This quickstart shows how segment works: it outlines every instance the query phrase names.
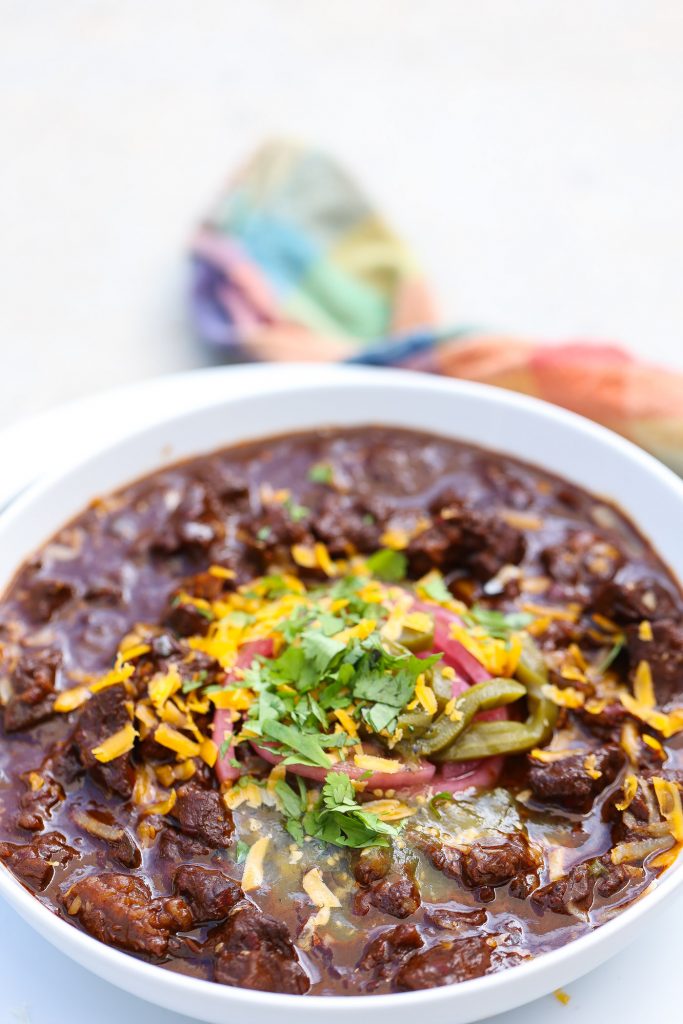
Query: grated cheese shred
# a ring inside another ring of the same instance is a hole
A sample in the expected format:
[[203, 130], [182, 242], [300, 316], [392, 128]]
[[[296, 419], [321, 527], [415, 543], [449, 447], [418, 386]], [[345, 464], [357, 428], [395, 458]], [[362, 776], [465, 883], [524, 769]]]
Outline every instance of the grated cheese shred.
[[270, 841], [270, 837], [261, 837], [254, 842], [249, 851], [244, 864], [244, 869], [241, 886], [244, 892], [248, 892], [258, 888], [262, 885], [264, 876], [264, 860]]

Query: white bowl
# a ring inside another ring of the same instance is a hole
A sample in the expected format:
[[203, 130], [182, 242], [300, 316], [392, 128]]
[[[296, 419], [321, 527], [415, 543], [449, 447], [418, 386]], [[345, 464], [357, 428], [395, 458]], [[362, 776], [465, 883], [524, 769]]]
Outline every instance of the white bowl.
[[[22, 561], [93, 498], [174, 461], [251, 438], [314, 427], [374, 423], [427, 430], [489, 447], [545, 467], [598, 494], [614, 500], [628, 512], [676, 574], [683, 578], [683, 547], [680, 543], [680, 524], [683, 519], [683, 482], [646, 453], [597, 425], [545, 403], [497, 389], [401, 371], [295, 366], [273, 372], [273, 368], [239, 370], [224, 376], [227, 394], [198, 409], [175, 416], [163, 409], [153, 426], [127, 434], [122, 410], [120, 439], [79, 464], [61, 469], [28, 489], [0, 518], [0, 588], [7, 584]], [[409, 1024], [418, 1012], [429, 1016], [430, 1024], [462, 1024], [513, 1008], [566, 984], [618, 952], [683, 882], [683, 862], [674, 865], [638, 902], [594, 932], [502, 973], [432, 990], [392, 995], [333, 997], [278, 995], [228, 987], [172, 973], [105, 946], [53, 915], [0, 866], [0, 894], [45, 938], [92, 972], [144, 999], [214, 1024], [243, 1021], [253, 1024], [298, 1024], [347, 1021], [357, 1011], [365, 1024]]]

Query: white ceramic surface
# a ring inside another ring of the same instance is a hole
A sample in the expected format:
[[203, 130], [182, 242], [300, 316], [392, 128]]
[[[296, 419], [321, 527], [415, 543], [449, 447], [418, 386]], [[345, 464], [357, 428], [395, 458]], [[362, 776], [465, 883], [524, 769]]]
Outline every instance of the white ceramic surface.
[[[677, 546], [677, 528], [683, 509], [683, 483], [641, 451], [592, 424], [545, 404], [490, 389], [404, 373], [370, 370], [333, 370], [306, 367], [275, 375], [270, 368], [261, 372], [267, 386], [258, 385], [259, 371], [251, 369], [239, 376], [244, 386], [187, 414], [163, 420], [168, 409], [160, 410], [158, 423], [131, 436], [122, 428], [120, 441], [72, 468], [59, 470], [32, 487], [0, 518], [0, 581], [5, 582], [20, 561], [91, 498], [172, 459], [249, 437], [321, 424], [379, 422], [406, 425], [448, 434], [504, 450], [549, 467], [587, 487], [615, 498], [631, 513], [679, 576], [683, 574], [683, 553]], [[70, 956], [107, 980], [157, 1004], [213, 1022], [248, 1019], [255, 1024], [342, 1019], [359, 1011], [368, 1022], [409, 1021], [423, 1008], [435, 1024], [459, 1024], [516, 1006], [569, 982], [617, 951], [639, 930], [645, 917], [662, 907], [683, 879], [681, 865], [668, 872], [658, 886], [632, 908], [591, 935], [511, 971], [453, 987], [405, 995], [322, 999], [266, 995], [213, 985], [166, 972], [103, 946], [54, 917], [4, 871], [0, 872], [0, 892], [33, 927]]]

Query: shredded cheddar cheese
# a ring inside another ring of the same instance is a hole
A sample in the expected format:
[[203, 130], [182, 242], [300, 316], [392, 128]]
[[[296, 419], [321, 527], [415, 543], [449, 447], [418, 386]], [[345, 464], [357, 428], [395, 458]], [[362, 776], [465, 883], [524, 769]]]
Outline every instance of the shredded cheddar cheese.
[[402, 770], [402, 766], [401, 762], [380, 757], [364, 754], [356, 754], [353, 759], [356, 766], [366, 771], [392, 774]]
[[655, 775], [652, 780], [660, 811], [668, 824], [672, 835], [678, 844], [683, 842], [683, 812], [680, 791], [676, 784]]
[[640, 622], [638, 630], [638, 636], [641, 641], [646, 642], [652, 641], [653, 635], [651, 623], [647, 620], [644, 620]]
[[558, 706], [574, 709], [583, 706], [585, 699], [584, 694], [580, 691], [573, 687], [560, 688], [552, 684], [544, 684], [542, 688], [545, 696]]
[[218, 746], [212, 739], [206, 738], [200, 743], [199, 750], [199, 755], [206, 764], [210, 767], [214, 767], [218, 757]]
[[651, 670], [649, 663], [645, 660], [641, 660], [638, 665], [635, 673], [634, 682], [634, 695], [636, 700], [645, 708], [651, 709], [656, 706], [656, 702]]
[[57, 712], [67, 713], [80, 707], [88, 700], [91, 694], [89, 686], [80, 685], [61, 692], [54, 701], [53, 708]]
[[633, 774], [627, 774], [624, 780], [623, 787], [623, 799], [614, 805], [618, 811], [624, 811], [629, 807], [636, 795], [638, 787], [638, 778]]
[[347, 734], [355, 739], [358, 738], [358, 732], [356, 724], [350, 714], [344, 708], [338, 708], [333, 711], [333, 713]]
[[169, 814], [175, 805], [177, 797], [177, 790], [171, 789], [165, 798], [155, 803], [143, 808], [143, 812], [145, 816], [160, 815], [164, 815]]
[[236, 573], [231, 569], [217, 565], [211, 565], [208, 570], [209, 574], [219, 579], [232, 580], [236, 578]]
[[270, 837], [261, 837], [255, 841], [250, 848], [244, 864], [244, 870], [241, 884], [244, 892], [248, 892], [259, 888], [262, 884], [264, 876], [264, 861], [268, 846], [270, 842]]
[[600, 779], [603, 773], [597, 769], [597, 758], [595, 753], [589, 753], [584, 760], [584, 769], [589, 777], [594, 780]]
[[302, 887], [311, 900], [317, 907], [330, 909], [339, 908], [341, 904], [338, 898], [329, 888], [323, 880], [321, 873], [317, 867], [312, 867], [304, 876], [302, 882]]
[[176, 666], [172, 664], [166, 673], [154, 676], [148, 686], [149, 695], [153, 705], [158, 710], [162, 707], [171, 696], [181, 689], [182, 684], [178, 670]]
[[122, 729], [110, 736], [102, 743], [91, 750], [93, 755], [100, 763], [107, 763], [123, 755], [132, 749], [138, 734], [132, 723], [127, 723]]
[[393, 528], [385, 531], [380, 538], [380, 542], [384, 547], [396, 550], [404, 550], [408, 546], [410, 539], [410, 535], [405, 529]]
[[417, 809], [395, 798], [382, 798], [366, 802], [362, 805], [364, 810], [377, 815], [381, 820], [389, 822], [396, 821], [409, 817], [416, 814]]
[[438, 710], [437, 700], [433, 690], [426, 684], [424, 674], [420, 674], [417, 678], [415, 688], [415, 696], [426, 712], [431, 715], [435, 715]]
[[154, 733], [154, 738], [157, 743], [173, 751], [182, 758], [188, 758], [199, 756], [200, 752], [200, 746], [196, 741], [191, 739], [178, 730], [165, 723], [161, 723], [156, 729]]
[[127, 682], [133, 674], [135, 670], [134, 666], [129, 664], [124, 663], [118, 658], [115, 667], [90, 686], [91, 693], [96, 693], [111, 686]]

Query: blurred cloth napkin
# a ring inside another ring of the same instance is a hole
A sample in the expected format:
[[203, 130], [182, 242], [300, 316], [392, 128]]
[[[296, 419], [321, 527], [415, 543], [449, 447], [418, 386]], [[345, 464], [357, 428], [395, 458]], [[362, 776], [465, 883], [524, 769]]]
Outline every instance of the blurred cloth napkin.
[[552, 345], [470, 329], [444, 329], [438, 325], [430, 290], [410, 252], [352, 180], [327, 154], [289, 142], [276, 141], [263, 146], [230, 182], [192, 239], [192, 317], [200, 337], [208, 344], [234, 351], [232, 355], [255, 360], [337, 361], [396, 366], [479, 381], [536, 396], [585, 415], [628, 437], [683, 474], [683, 375], [638, 361], [617, 346], [579, 341]]

